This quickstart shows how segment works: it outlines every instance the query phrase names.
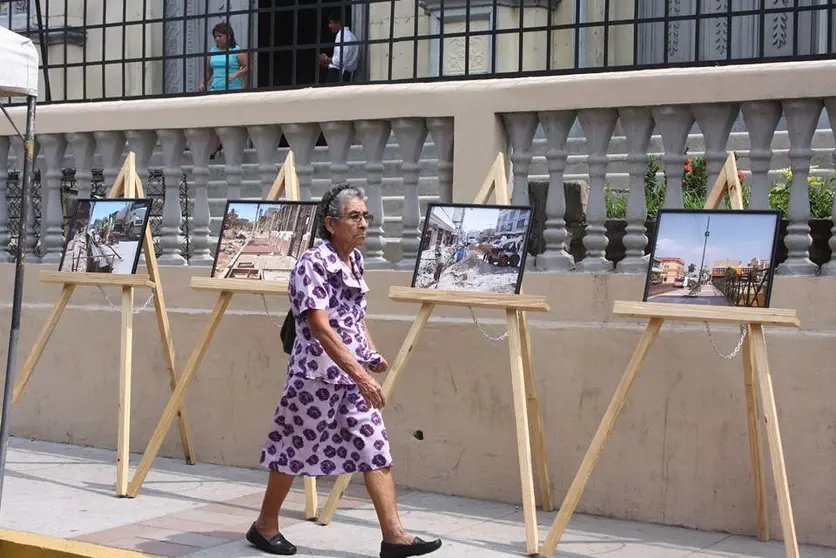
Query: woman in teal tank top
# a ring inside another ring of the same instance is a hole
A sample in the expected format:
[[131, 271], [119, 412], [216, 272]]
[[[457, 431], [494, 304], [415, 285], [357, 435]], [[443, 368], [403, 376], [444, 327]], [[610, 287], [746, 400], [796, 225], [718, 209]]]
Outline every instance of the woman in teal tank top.
[[212, 29], [215, 44], [210, 51], [206, 67], [206, 79], [201, 81], [200, 90], [219, 91], [231, 91], [244, 89], [248, 69], [247, 52], [241, 52], [235, 38], [233, 28], [228, 23], [219, 23]]

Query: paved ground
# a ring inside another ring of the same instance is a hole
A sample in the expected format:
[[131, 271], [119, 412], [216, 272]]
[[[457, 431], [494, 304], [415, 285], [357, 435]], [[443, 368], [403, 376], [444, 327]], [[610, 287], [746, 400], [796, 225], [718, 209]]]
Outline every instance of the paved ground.
[[[0, 520], [0, 527], [124, 548], [159, 556], [199, 558], [252, 558], [265, 556], [243, 542], [243, 534], [255, 517], [260, 504], [265, 476], [264, 472], [204, 464], [189, 466], [179, 460], [158, 459], [137, 499], [115, 498], [115, 452], [19, 439], [11, 440]], [[783, 545], [776, 542], [763, 544], [749, 538], [575, 515], [557, 553], [564, 558], [606, 557], [611, 558], [783, 558]], [[408, 528], [418, 535], [441, 536], [445, 546], [432, 556], [452, 558], [494, 558], [525, 555], [522, 513], [517, 506], [401, 490], [401, 514]], [[299, 556], [361, 558], [378, 556], [379, 535], [374, 513], [362, 486], [351, 486], [330, 526], [304, 521], [302, 488], [293, 492], [283, 524], [285, 535], [300, 547]], [[801, 548], [803, 558], [836, 558], [836, 549]], [[540, 512], [539, 521], [542, 541], [555, 515]], [[324, 502], [329, 486], [320, 484], [320, 505]]]

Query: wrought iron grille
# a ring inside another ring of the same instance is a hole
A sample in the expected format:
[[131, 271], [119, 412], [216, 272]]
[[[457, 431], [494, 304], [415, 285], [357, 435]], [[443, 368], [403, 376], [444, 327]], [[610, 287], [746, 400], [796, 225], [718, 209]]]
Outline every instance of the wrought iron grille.
[[[165, 179], [161, 169], [149, 169], [147, 178], [144, 184], [146, 197], [153, 199], [148, 226], [151, 231], [156, 255], [160, 255], [162, 250], [159, 240], [161, 233], [165, 191]], [[10, 240], [6, 248], [9, 261], [14, 261], [17, 248], [17, 235], [22, 195], [20, 170], [8, 170], [7, 185], [8, 223]], [[75, 168], [62, 169], [61, 192], [61, 203], [63, 210], [63, 227], [65, 238], [74, 212], [78, 191], [76, 187]], [[182, 214], [181, 231], [183, 238], [181, 254], [188, 262], [191, 252], [191, 204], [189, 198], [189, 187], [186, 174], [183, 174], [179, 185], [179, 202]], [[41, 194], [40, 171], [36, 169], [33, 178], [33, 215], [34, 225], [30, 240], [30, 247], [34, 239], [35, 254], [40, 257], [41, 206]], [[93, 168], [92, 172], [91, 197], [102, 198], [106, 197], [108, 188], [105, 183], [102, 168]]]
[[[0, 24], [31, 36], [41, 46], [45, 102], [60, 102], [207, 94], [245, 90], [266, 90], [352, 83], [409, 82], [561, 74], [687, 66], [699, 66], [829, 58], [834, 55], [836, 0], [192, 0], [17, 0], [0, 2]], [[233, 50], [219, 50], [214, 38], [234, 44]], [[336, 57], [350, 64], [343, 73], [334, 67]], [[338, 24], [351, 31], [337, 36]]]

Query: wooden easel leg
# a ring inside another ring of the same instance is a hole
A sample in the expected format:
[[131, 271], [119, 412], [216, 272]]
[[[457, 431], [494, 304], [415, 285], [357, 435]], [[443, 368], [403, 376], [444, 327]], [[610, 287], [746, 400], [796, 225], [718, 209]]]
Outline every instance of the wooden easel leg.
[[316, 520], [318, 512], [318, 496], [316, 482], [316, 477], [306, 477], [303, 478], [303, 483], [305, 494], [305, 509], [306, 519], [311, 520]]
[[762, 439], [760, 425], [760, 414], [758, 406], [756, 391], [755, 365], [753, 361], [754, 353], [751, 326], [747, 326], [747, 337], [743, 346], [743, 355], [744, 383], [747, 406], [747, 418], [750, 454], [750, 459], [755, 485], [755, 499], [757, 522], [757, 538], [764, 543], [770, 539], [766, 493], [766, 486], [763, 461]]
[[[143, 240], [143, 248], [145, 255], [146, 266], [149, 276], [154, 283], [154, 299], [155, 313], [161, 338], [163, 351], [170, 380], [170, 390], [174, 390], [177, 382], [176, 361], [169, 320], [157, 261], [153, 243], [153, 236], [149, 225], [146, 230]], [[196, 463], [195, 452], [189, 431], [185, 404], [177, 411], [178, 426], [185, 459], [188, 465], [192, 465]], [[140, 178], [134, 176], [133, 186], [132, 190], [137, 197], [146, 197]]]
[[16, 403], [29, 380], [34, 369], [42, 355], [75, 289], [75, 284], [64, 284], [58, 300], [49, 318], [43, 328], [37, 341], [22, 368], [13, 389], [12, 404]]
[[526, 546], [527, 554], [532, 555], [537, 554], [539, 542], [532, 462], [525, 383], [524, 360], [518, 314], [516, 310], [506, 310], [511, 367], [512, 393], [516, 426], [516, 433], [522, 493], [522, 498], [526, 535]]
[[[424, 303], [421, 307], [399, 351], [382, 387], [383, 394], [388, 399], [392, 392], [395, 382], [405, 367], [416, 345], [417, 341], [433, 310], [434, 304]], [[343, 474], [338, 477], [317, 520], [323, 525], [328, 525], [333, 517], [339, 501], [351, 480], [353, 474]]]
[[517, 312], [520, 329], [528, 418], [531, 429], [532, 441], [532, 455], [535, 465], [540, 493], [542, 511], [553, 512], [554, 506], [547, 460], [547, 455], [542, 415], [537, 394], [537, 388], [536, 379], [533, 372], [533, 360], [530, 339], [530, 335], [525, 312]]
[[784, 542], [786, 558], [798, 558], [799, 554], [786, 469], [778, 421], [777, 410], [768, 361], [766, 343], [763, 327], [759, 324], [751, 324], [750, 330], [755, 369], [764, 412], [772, 467]]
[[561, 538], [578, 503], [587, 482], [597, 461], [601, 454], [622, 409], [631, 388], [650, 348], [657, 337], [664, 321], [659, 318], [651, 318], [635, 350], [583, 460], [565, 497], [541, 550], [542, 555], [547, 558], [551, 558], [554, 554], [558, 543]]
[[134, 287], [122, 287], [121, 345], [120, 396], [119, 406], [116, 492], [118, 496], [123, 496], [127, 493], [129, 474], [130, 436], [131, 387], [132, 365], [133, 313], [134, 299]]
[[127, 492], [128, 497], [136, 497], [143, 482], [146, 477], [178, 410], [182, 407], [186, 392], [228, 306], [232, 296], [232, 292], [221, 292], [209, 320], [200, 339], [174, 389], [163, 412], [135, 473]]

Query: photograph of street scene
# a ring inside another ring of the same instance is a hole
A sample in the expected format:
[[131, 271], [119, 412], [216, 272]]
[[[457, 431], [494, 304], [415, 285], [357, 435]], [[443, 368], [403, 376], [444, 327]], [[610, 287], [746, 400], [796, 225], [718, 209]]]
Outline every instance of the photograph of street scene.
[[412, 287], [445, 290], [460, 290], [512, 294], [518, 294], [521, 282], [527, 247], [532, 212], [529, 207], [446, 205], [430, 204], [425, 218], [420, 248], [412, 283]]
[[142, 240], [147, 224], [151, 203], [151, 199], [77, 199], [75, 211], [68, 230], [67, 238], [58, 271], [121, 274], [135, 274], [141, 249]]
[[646, 283], [644, 301], [649, 302], [729, 306], [768, 307], [774, 270], [773, 261], [780, 217], [778, 211], [710, 211], [706, 210], [680, 211], [661, 210], [657, 219], [658, 226]]
[[228, 201], [218, 242], [212, 276], [216, 278], [233, 278], [269, 280], [287, 280], [298, 256], [311, 246], [316, 232], [314, 228], [317, 206], [316, 202], [296, 202]]

